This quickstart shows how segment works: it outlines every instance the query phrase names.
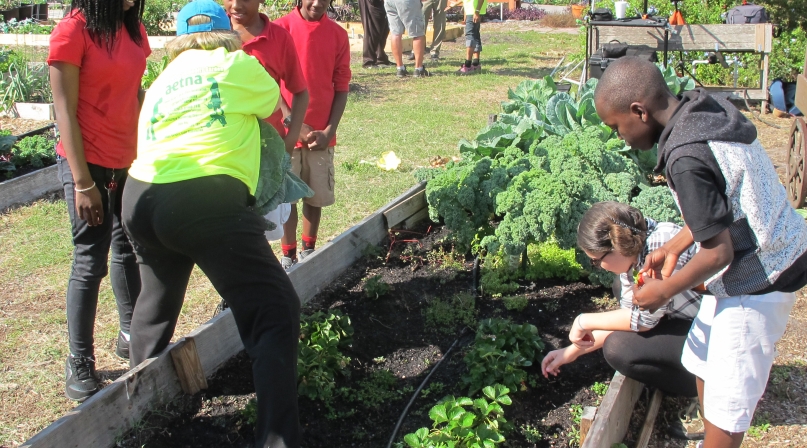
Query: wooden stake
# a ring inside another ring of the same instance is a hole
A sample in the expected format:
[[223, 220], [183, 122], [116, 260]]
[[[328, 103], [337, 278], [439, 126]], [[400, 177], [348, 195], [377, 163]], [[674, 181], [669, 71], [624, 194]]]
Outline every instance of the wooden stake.
[[614, 376], [596, 415], [595, 419], [584, 444], [580, 444], [582, 448], [609, 448], [615, 443], [620, 443], [625, 436], [635, 403], [644, 387], [641, 383], [626, 377], [617, 372]]
[[652, 396], [645, 421], [642, 427], [637, 443], [636, 448], [646, 448], [650, 440], [654, 426], [655, 421], [663, 398], [663, 393], [657, 389]]
[[206, 379], [196, 347], [195, 339], [191, 337], [186, 337], [177, 343], [170, 351], [174, 364], [182, 389], [185, 394], [192, 395], [203, 389], [207, 389], [208, 385]]
[[593, 424], [597, 412], [597, 408], [592, 406], [588, 406], [584, 408], [580, 423], [580, 445], [583, 445], [590, 429]]

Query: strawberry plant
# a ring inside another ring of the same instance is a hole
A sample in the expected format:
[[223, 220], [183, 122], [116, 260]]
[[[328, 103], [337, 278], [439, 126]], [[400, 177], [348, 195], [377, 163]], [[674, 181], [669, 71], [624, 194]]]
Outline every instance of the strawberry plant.
[[407, 434], [404, 438], [405, 443], [412, 448], [490, 448], [505, 441], [504, 434], [511, 429], [511, 425], [505, 420], [503, 405], [511, 405], [512, 401], [508, 394], [510, 390], [501, 384], [482, 388], [483, 397], [473, 400], [467, 397], [456, 398], [452, 396], [447, 397], [436, 405], [430, 410], [429, 415], [433, 422], [432, 430], [424, 427], [413, 433]]
[[513, 390], [517, 390], [527, 380], [527, 373], [521, 368], [531, 366], [543, 350], [544, 345], [535, 326], [530, 324], [516, 324], [506, 319], [494, 319], [484, 319], [478, 327], [474, 342], [471, 346], [464, 359], [468, 369], [468, 373], [462, 376], [462, 381], [468, 388], [471, 395], [491, 384], [499, 383]]
[[317, 312], [301, 319], [301, 331], [297, 366], [298, 370], [298, 393], [311, 399], [330, 400], [334, 393], [336, 376], [349, 374], [346, 368], [351, 359], [341, 352], [351, 345], [354, 331], [348, 316], [344, 315], [337, 309], [328, 314]]

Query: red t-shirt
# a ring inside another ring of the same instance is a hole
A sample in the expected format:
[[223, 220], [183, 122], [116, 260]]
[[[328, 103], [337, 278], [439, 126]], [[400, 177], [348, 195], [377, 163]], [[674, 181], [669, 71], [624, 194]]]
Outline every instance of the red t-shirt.
[[[243, 44], [242, 48], [244, 52], [256, 58], [278, 84], [293, 94], [299, 93], [306, 89], [306, 81], [300, 65], [296, 50], [291, 36], [287, 30], [271, 22], [267, 16], [260, 14], [265, 25], [260, 35]], [[282, 138], [287, 134], [282, 122], [283, 118], [282, 112], [279, 108], [273, 115], [266, 119], [278, 132]]]
[[[55, 62], [65, 62], [79, 67], [79, 92], [77, 108], [77, 119], [81, 130], [85, 154], [87, 162], [109, 168], [128, 168], [136, 157], [137, 125], [140, 108], [137, 96], [146, 66], [146, 59], [151, 53], [145, 29], [141, 24], [140, 28], [142, 43], [138, 46], [123, 27], [118, 33], [111, 54], [105, 46], [99, 46], [92, 40], [86, 27], [86, 20], [81, 12], [75, 11], [65, 18], [55, 27], [50, 38], [50, 48], [47, 61], [50, 66]], [[59, 155], [65, 156], [61, 140], [55, 149]]]
[[[294, 42], [307, 85], [310, 99], [304, 122], [317, 130], [324, 130], [328, 123], [335, 92], [348, 92], [351, 77], [350, 62], [350, 49], [347, 32], [324, 14], [320, 20], [315, 22], [306, 21], [299, 12], [299, 8], [295, 8], [292, 12], [274, 22], [289, 31]], [[287, 103], [291, 103], [292, 93], [282, 86], [281, 93]], [[329, 145], [336, 145], [335, 135]]]

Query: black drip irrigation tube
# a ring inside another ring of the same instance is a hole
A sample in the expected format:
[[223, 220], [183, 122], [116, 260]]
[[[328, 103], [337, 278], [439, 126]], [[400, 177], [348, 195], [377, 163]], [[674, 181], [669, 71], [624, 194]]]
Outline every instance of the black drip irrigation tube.
[[[404, 419], [408, 413], [411, 406], [418, 397], [420, 392], [428, 382], [433, 374], [436, 372], [444, 360], [448, 358], [451, 352], [463, 337], [469, 328], [465, 327], [440, 360], [433, 368], [415, 391], [412, 397], [404, 409], [398, 420], [388, 443], [387, 448], [391, 448], [399, 431]], [[476, 255], [474, 259], [472, 273], [472, 293], [475, 298], [479, 298], [480, 288], [480, 255]]]
[[420, 392], [428, 382], [431, 377], [439, 368], [443, 361], [447, 359], [452, 351], [465, 334], [467, 328], [464, 328], [457, 339], [452, 344], [440, 360], [429, 373], [414, 393], [412, 397], [404, 409], [396, 424], [396, 425], [388, 443], [387, 448], [391, 448], [404, 419], [406, 416], [411, 406], [418, 397]]

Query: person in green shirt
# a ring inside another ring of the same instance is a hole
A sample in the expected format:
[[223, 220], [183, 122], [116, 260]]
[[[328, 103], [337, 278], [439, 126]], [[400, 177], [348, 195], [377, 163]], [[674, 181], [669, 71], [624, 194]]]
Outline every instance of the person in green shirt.
[[194, 264], [198, 265], [230, 307], [245, 348], [252, 361], [257, 400], [256, 447], [300, 447], [300, 435], [298, 415], [296, 367], [299, 331], [300, 305], [297, 293], [264, 237], [266, 222], [250, 208], [255, 199], [261, 167], [261, 139], [258, 122], [275, 112], [280, 94], [278, 85], [256, 59], [242, 52], [240, 36], [230, 30], [230, 21], [223, 9], [212, 0], [196, 0], [183, 7], [177, 18], [177, 38], [165, 46], [172, 60], [146, 93], [139, 121], [138, 152], [123, 199], [123, 223], [135, 249], [142, 279], [142, 291], [132, 318], [130, 355], [132, 367], [162, 352], [171, 341]]
[[481, 14], [485, 13], [488, 4], [487, 0], [464, 0], [464, 12], [466, 20], [465, 25], [466, 49], [466, 59], [464, 63], [457, 72], [458, 75], [467, 75], [480, 72], [481, 70], [480, 59], [482, 47], [480, 32], [481, 24]]

